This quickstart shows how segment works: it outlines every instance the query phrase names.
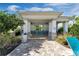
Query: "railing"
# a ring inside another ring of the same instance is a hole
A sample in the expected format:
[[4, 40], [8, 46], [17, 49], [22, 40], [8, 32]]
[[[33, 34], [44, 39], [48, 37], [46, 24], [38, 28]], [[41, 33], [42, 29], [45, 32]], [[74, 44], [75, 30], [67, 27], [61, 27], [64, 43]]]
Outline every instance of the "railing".
[[31, 34], [35, 36], [40, 36], [38, 37], [43, 36], [44, 36], [48, 35], [48, 31], [31, 31]]

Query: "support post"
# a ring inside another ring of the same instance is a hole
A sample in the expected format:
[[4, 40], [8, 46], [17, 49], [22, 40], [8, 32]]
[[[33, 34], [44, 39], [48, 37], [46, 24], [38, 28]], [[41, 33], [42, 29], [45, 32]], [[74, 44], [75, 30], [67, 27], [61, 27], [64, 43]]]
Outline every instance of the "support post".
[[53, 21], [49, 22], [49, 37], [48, 35], [49, 39], [54, 40], [56, 36], [56, 29], [57, 25], [55, 20], [51, 20]]
[[57, 33], [56, 34], [57, 30], [57, 24], [55, 23], [57, 23], [54, 19], [52, 22], [52, 40], [55, 40]]
[[27, 25], [28, 33], [28, 37], [27, 38], [29, 39], [31, 35], [30, 36], [31, 32], [31, 22], [28, 21], [28, 27]]
[[24, 24], [25, 23], [22, 27], [22, 40], [23, 44], [25, 42], [27, 42], [27, 38], [28, 32], [28, 21], [26, 20], [24, 20]]
[[65, 22], [64, 25], [64, 34], [68, 32], [68, 22]]
[[51, 34], [52, 26], [51, 27], [52, 23], [50, 21], [49, 23], [49, 29], [48, 36], [48, 40], [49, 40], [53, 39], [51, 38]]

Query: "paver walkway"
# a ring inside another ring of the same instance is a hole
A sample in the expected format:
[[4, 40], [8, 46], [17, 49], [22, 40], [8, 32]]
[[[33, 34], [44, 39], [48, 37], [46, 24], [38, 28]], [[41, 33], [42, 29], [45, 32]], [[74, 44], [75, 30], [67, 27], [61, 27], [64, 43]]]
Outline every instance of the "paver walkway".
[[16, 48], [9, 54], [6, 56], [72, 56], [73, 54], [72, 50], [61, 45], [55, 41], [41, 40], [29, 40], [27, 43], [23, 43], [21, 44]]

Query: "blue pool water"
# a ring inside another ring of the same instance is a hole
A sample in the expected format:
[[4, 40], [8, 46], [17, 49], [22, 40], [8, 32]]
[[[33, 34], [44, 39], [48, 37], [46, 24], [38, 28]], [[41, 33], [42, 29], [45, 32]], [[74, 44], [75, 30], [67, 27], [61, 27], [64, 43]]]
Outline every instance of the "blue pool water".
[[76, 56], [79, 56], [79, 40], [75, 37], [67, 37], [67, 41], [70, 47], [73, 51]]

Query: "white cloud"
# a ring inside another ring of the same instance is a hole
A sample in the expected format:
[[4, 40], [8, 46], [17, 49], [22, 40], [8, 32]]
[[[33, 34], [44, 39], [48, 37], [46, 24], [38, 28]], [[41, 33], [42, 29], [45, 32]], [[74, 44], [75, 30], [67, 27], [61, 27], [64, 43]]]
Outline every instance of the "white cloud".
[[72, 15], [79, 15], [79, 4], [76, 4], [75, 7], [73, 7], [69, 13]]
[[51, 3], [47, 4], [44, 5], [48, 6], [65, 6], [70, 4], [67, 3]]
[[48, 8], [41, 8], [37, 7], [34, 7], [26, 9], [28, 11], [53, 11], [55, 9], [51, 8], [47, 7]]
[[20, 7], [16, 5], [11, 5], [9, 6], [8, 6], [7, 10], [14, 11], [15, 11]]
[[62, 14], [67, 16], [70, 15], [70, 16], [73, 15], [79, 15], [79, 4], [75, 4], [71, 3], [72, 4], [68, 3], [52, 3], [50, 4], [51, 3], [44, 5], [47, 6], [51, 7], [55, 6], [59, 9], [61, 10], [58, 10], [64, 12], [64, 14]]

